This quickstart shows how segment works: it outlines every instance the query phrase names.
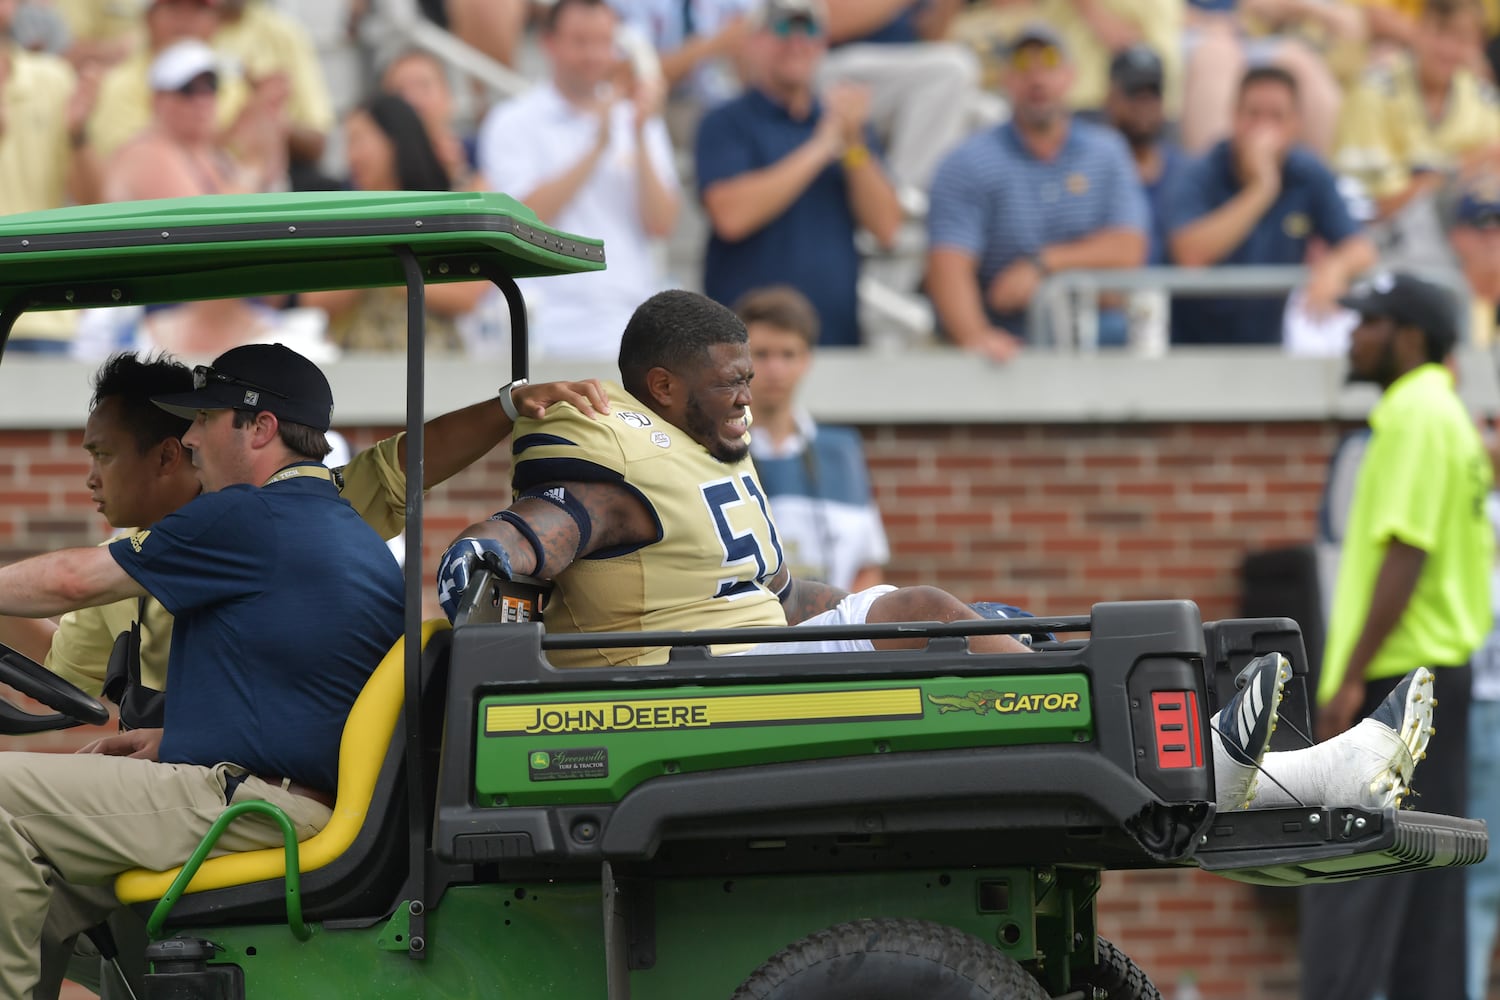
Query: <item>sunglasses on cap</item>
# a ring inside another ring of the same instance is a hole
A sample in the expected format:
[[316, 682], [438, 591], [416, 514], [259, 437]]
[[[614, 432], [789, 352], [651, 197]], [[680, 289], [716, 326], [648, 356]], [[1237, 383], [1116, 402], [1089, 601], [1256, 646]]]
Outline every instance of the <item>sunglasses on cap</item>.
[[284, 393], [238, 377], [206, 365], [199, 365], [194, 367], [192, 374], [194, 390], [202, 390], [214, 383], [250, 389], [272, 395], [282, 399], [290, 398]]
[[785, 39], [799, 34], [810, 39], [816, 39], [821, 37], [823, 33], [821, 26], [815, 21], [806, 17], [797, 16], [777, 19], [771, 23], [770, 28], [773, 34], [780, 38]]
[[1018, 71], [1025, 72], [1037, 69], [1053, 69], [1062, 65], [1062, 51], [1053, 45], [1032, 43], [1021, 46], [1009, 57], [1009, 66]]
[[175, 93], [185, 96], [205, 96], [217, 94], [218, 88], [217, 78], [213, 74], [203, 73], [176, 89]]

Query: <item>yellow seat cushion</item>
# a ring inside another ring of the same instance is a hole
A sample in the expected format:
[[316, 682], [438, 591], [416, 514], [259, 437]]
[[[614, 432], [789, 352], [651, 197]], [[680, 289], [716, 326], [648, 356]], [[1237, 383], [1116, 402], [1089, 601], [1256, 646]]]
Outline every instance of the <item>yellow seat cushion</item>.
[[[337, 794], [332, 815], [322, 830], [300, 844], [299, 870], [304, 874], [327, 865], [349, 848], [363, 827], [404, 699], [404, 637], [398, 640], [374, 671], [352, 707], [341, 737]], [[213, 857], [203, 863], [185, 892], [194, 893], [285, 877], [285, 848], [277, 847]], [[139, 868], [122, 873], [115, 882], [116, 897], [124, 904], [152, 901], [163, 896], [181, 870], [180, 866], [164, 873]], [[424, 621], [421, 634], [424, 650], [432, 636], [451, 627], [445, 620]]]

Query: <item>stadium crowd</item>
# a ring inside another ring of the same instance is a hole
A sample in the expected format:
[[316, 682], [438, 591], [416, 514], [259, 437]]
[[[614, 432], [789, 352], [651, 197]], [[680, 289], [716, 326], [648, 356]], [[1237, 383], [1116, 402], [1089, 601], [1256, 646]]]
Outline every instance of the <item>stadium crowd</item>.
[[[766, 286], [792, 286], [813, 302], [823, 347], [880, 343], [861, 278], [929, 310], [905, 343], [950, 343], [1003, 362], [1027, 346], [1076, 336], [1071, 318], [1038, 306], [1049, 277], [1075, 270], [1306, 264], [1306, 281], [1288, 297], [1176, 300], [1169, 312], [1159, 288], [1102, 294], [1096, 334], [1100, 346], [1224, 343], [1284, 345], [1291, 352], [1341, 354], [1354, 320], [1335, 300], [1373, 265], [1424, 267], [1472, 296], [1471, 338], [1490, 342], [1500, 292], [1500, 105], [1494, 86], [1500, 6], [1495, 0], [428, 0], [421, 12], [477, 50], [524, 75], [529, 88], [499, 100], [390, 28], [389, 4], [357, 0], [315, 5], [260, 0], [0, 0], [0, 27], [11, 36], [0, 70], [0, 212], [219, 192], [353, 190], [503, 190], [559, 228], [606, 239], [609, 270], [527, 287], [535, 347], [541, 355], [610, 358], [632, 307], [661, 287], [698, 287], [727, 305]], [[405, 333], [388, 296], [371, 293], [26, 317], [9, 349], [97, 358], [133, 346], [210, 356], [238, 343], [290, 336], [325, 352], [399, 349]], [[477, 286], [446, 286], [430, 297], [432, 350], [494, 356], [504, 348], [507, 319], [495, 295]]]

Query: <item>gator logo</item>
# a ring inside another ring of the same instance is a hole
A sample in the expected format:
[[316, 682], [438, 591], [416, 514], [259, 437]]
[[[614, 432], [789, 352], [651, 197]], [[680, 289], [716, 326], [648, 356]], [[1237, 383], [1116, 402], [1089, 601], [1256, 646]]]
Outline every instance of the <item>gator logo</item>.
[[987, 715], [992, 711], [1003, 714], [1048, 712], [1071, 712], [1080, 710], [1080, 695], [1075, 692], [1022, 693], [1005, 691], [986, 690], [972, 691], [961, 697], [927, 694], [927, 700], [938, 707], [940, 715], [958, 711], [972, 711], [979, 715]]
[[951, 712], [964, 710], [973, 711], [980, 715], [988, 714], [1001, 693], [991, 690], [980, 692], [970, 692], [963, 697], [949, 696], [927, 695], [928, 701], [938, 706], [940, 714], [947, 714]]

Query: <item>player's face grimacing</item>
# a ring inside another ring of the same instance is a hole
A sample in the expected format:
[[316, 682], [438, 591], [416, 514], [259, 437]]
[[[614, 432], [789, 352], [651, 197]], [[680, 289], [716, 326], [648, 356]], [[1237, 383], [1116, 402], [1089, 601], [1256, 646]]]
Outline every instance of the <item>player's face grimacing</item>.
[[747, 344], [719, 344], [710, 347], [708, 361], [695, 371], [683, 374], [687, 389], [680, 425], [718, 460], [728, 463], [740, 460], [748, 453], [748, 408], [752, 400], [750, 385], [754, 370]]

